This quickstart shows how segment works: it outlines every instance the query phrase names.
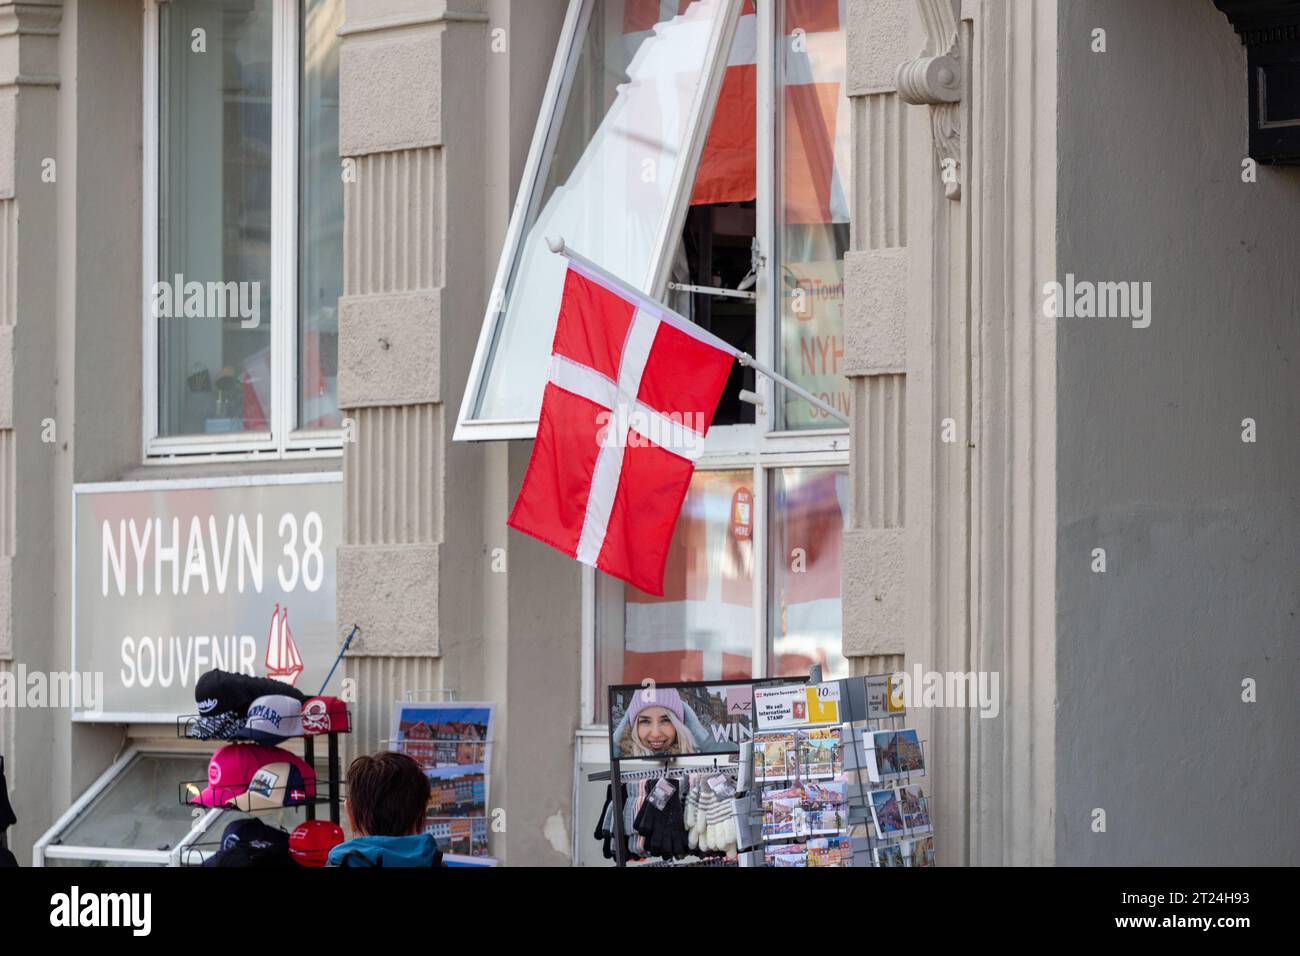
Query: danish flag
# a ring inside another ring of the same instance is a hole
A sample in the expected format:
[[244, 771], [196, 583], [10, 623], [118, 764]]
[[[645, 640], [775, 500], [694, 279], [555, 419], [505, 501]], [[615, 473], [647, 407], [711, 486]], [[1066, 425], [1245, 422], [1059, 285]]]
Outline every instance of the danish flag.
[[671, 538], [706, 435], [737, 352], [721, 340], [664, 307], [576, 261], [569, 260], [534, 450], [508, 525], [649, 593], [662, 596], [665, 563]]

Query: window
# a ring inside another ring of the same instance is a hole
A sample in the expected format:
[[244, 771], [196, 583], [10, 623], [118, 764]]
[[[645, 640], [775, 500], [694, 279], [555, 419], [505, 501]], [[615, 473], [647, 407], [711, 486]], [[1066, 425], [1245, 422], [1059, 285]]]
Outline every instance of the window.
[[[554, 325], [565, 261], [549, 252], [544, 239], [556, 238], [782, 373], [847, 415], [850, 395], [843, 371], [843, 261], [849, 238], [849, 105], [845, 89], [844, 0], [573, 0], [456, 430], [459, 440], [532, 437], [537, 416]], [[842, 651], [840, 544], [848, 506], [848, 435], [841, 423], [749, 370], [736, 365], [694, 476], [671, 547], [662, 599], [590, 570], [585, 722], [603, 722], [609, 684], [804, 674], [815, 663], [831, 678], [848, 674]]]
[[338, 36], [344, 0], [153, 0], [147, 5], [145, 106], [147, 118], [145, 256], [145, 451], [148, 456], [232, 453], [277, 455], [339, 448], [341, 420], [337, 406], [337, 313], [342, 277], [343, 184], [338, 149]]
[[703, 119], [711, 104], [721, 63], [739, 9], [733, 0], [684, 0], [680, 4], [641, 0], [573, 0], [561, 39], [561, 52], [552, 75], [460, 415], [457, 438], [533, 437], [548, 367], [536, 355], [549, 353], [566, 265], [546, 247], [545, 237], [565, 236], [571, 247], [632, 284], [655, 295], [662, 291], [670, 250], [676, 247], [684, 211], [681, 197], [694, 175]]
[[141, 752], [133, 748], [103, 774], [59, 821], [36, 842], [36, 855], [43, 865], [85, 866], [168, 865], [173, 854], [192, 833], [197, 822], [190, 808], [181, 803], [180, 781], [204, 779], [209, 760], [200, 754], [172, 752]]

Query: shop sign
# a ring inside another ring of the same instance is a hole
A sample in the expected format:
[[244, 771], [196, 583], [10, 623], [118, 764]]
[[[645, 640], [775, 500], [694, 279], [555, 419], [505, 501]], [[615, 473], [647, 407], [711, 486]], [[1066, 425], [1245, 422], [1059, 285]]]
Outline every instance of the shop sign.
[[335, 618], [336, 554], [342, 531], [342, 476], [331, 474], [76, 485], [74, 494], [72, 670], [104, 674], [99, 711], [74, 710], [74, 720], [157, 723], [195, 712], [194, 685], [200, 675], [214, 668], [280, 679], [311, 695], [317, 693], [340, 647]]
[[752, 525], [753, 521], [752, 508], [752, 494], [748, 488], [741, 487], [733, 494], [731, 516], [733, 537], [738, 540], [749, 540], [752, 536]]
[[839, 722], [840, 685], [837, 681], [813, 686], [796, 685], [756, 688], [754, 694], [754, 707], [757, 730], [763, 730], [808, 726]]

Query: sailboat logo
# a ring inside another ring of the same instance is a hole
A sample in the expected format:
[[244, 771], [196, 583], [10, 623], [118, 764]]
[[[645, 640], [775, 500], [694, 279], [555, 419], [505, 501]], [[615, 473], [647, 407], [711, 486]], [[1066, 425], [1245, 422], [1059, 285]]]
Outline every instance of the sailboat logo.
[[268, 677], [284, 681], [293, 687], [304, 668], [304, 666], [288, 623], [288, 608], [283, 608], [277, 603], [270, 622], [265, 660]]

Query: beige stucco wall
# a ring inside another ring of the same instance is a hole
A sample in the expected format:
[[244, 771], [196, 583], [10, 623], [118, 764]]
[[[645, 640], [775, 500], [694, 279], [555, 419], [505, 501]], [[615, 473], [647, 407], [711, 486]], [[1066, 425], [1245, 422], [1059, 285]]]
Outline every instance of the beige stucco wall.
[[[71, 492], [73, 481], [112, 480], [140, 460], [140, 355], [141, 7], [131, 0], [39, 0], [0, 4], [0, 258], [0, 499], [0, 668], [24, 664], [29, 670], [66, 671], [70, 666], [71, 598]], [[19, 822], [10, 832], [10, 845], [25, 864], [32, 843], [111, 762], [125, 739], [125, 728], [70, 724], [66, 709], [0, 710], [0, 745]]]
[[490, 804], [506, 810], [505, 832], [493, 834], [493, 853], [512, 864], [568, 864], [574, 741], [579, 709], [581, 577], [573, 563], [525, 538], [504, 533], [504, 510], [517, 493], [529, 445], [455, 445], [450, 439], [512, 204], [566, 7], [558, 0], [525, 4], [471, 0], [425, 4], [355, 0], [348, 3], [341, 58], [341, 154], [356, 163], [356, 182], [346, 185], [345, 286], [340, 329], [340, 393], [358, 438], [345, 451], [345, 543], [339, 555], [339, 626], [362, 625], [347, 668], [358, 684], [360, 722], [352, 748], [373, 751], [390, 735], [391, 705], [407, 691], [445, 687], [462, 700], [491, 700], [497, 707]]

